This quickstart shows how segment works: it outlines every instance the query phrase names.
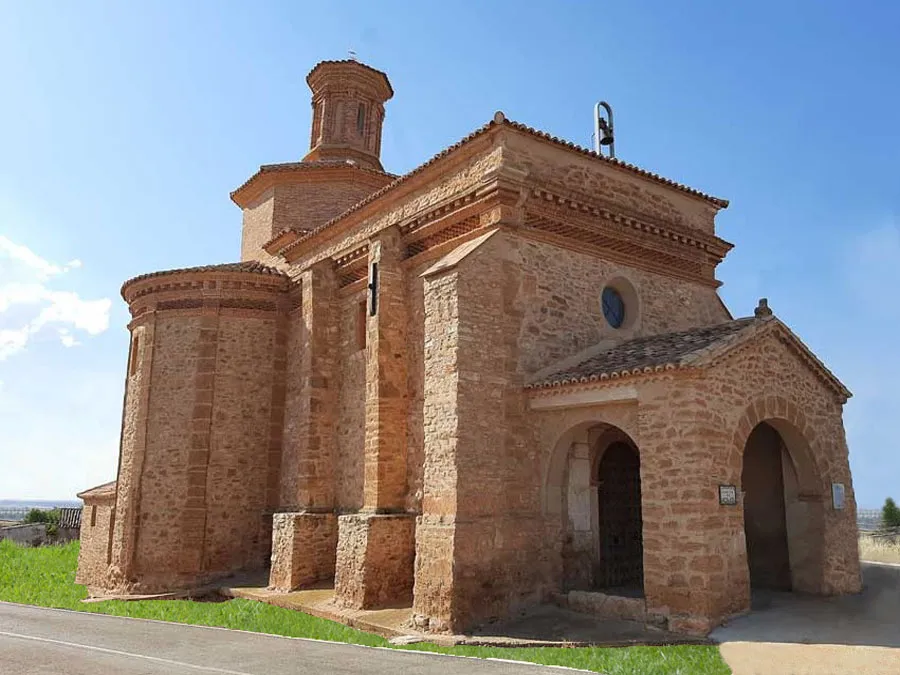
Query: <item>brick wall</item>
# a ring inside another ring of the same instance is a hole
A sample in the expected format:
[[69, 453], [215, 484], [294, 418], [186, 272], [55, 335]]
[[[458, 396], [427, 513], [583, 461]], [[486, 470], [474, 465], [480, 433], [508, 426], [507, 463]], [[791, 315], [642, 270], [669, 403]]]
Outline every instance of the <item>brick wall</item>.
[[367, 310], [361, 316], [360, 303], [366, 304], [366, 291], [360, 291], [341, 300], [340, 307], [341, 316], [340, 335], [340, 373], [338, 399], [337, 452], [335, 464], [336, 506], [339, 511], [355, 511], [363, 506], [365, 421], [366, 363], [366, 348], [359, 345], [360, 321], [364, 332]]
[[243, 231], [241, 247], [241, 260], [258, 260], [274, 266], [286, 267], [283, 259], [270, 256], [261, 247], [282, 229], [311, 230], [332, 219], [388, 182], [391, 177], [367, 173], [360, 180], [328, 178], [332, 172], [327, 168], [297, 170], [293, 181], [276, 185], [265, 192], [246, 207], [243, 213]]

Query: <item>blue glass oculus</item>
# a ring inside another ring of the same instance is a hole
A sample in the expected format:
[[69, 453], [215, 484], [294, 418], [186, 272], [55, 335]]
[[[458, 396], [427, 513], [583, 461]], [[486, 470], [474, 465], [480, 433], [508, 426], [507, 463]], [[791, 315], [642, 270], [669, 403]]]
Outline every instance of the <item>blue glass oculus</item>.
[[605, 287], [602, 293], [602, 306], [603, 314], [609, 325], [615, 328], [619, 328], [623, 325], [625, 318], [625, 304], [619, 292], [611, 287]]

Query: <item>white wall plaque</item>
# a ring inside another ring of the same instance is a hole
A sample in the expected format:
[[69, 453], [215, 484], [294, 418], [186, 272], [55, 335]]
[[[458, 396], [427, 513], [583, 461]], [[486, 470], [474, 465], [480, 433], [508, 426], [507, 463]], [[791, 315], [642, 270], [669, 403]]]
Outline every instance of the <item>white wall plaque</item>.
[[840, 483], [833, 483], [832, 488], [833, 508], [836, 510], [843, 510], [845, 501], [845, 486]]
[[732, 485], [719, 485], [719, 500], [721, 505], [733, 506], [737, 504], [737, 495], [736, 486]]

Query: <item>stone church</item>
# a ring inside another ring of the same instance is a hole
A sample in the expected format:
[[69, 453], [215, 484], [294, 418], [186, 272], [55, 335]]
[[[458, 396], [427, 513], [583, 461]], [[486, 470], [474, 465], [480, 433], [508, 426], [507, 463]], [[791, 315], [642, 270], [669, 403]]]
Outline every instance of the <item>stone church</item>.
[[860, 591], [854, 500], [842, 414], [850, 392], [764, 302], [737, 319], [719, 298], [716, 268], [733, 246], [716, 235], [715, 216], [728, 202], [621, 161], [601, 156], [495, 113], [488, 123], [403, 176], [389, 174], [379, 161], [385, 105], [394, 93], [385, 73], [352, 60], [319, 62], [306, 77], [312, 94], [310, 149], [302, 161], [261, 166], [230, 198], [244, 212], [240, 262], [148, 273], [125, 282], [121, 292], [132, 316], [117, 481], [80, 493], [85, 503], [78, 579], [93, 595], [150, 594], [194, 587], [238, 573], [268, 574], [270, 588], [282, 591], [333, 583], [335, 603], [346, 608], [412, 607], [416, 628], [458, 632], [545, 601], [653, 622], [678, 632], [701, 633], [748, 609], [753, 589], [770, 588], [826, 595]]

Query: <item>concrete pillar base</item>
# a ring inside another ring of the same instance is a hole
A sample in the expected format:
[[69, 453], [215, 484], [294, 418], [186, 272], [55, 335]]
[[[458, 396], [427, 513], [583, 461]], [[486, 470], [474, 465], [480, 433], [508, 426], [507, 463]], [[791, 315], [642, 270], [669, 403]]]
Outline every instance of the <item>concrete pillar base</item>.
[[408, 606], [412, 603], [415, 549], [415, 516], [410, 514], [381, 514], [359, 513], [338, 517], [338, 540], [335, 585], [335, 600], [343, 606], [356, 609], [374, 609], [393, 605]]
[[334, 513], [291, 512], [274, 514], [272, 528], [272, 551], [269, 589], [286, 592], [321, 581], [333, 579], [335, 571], [337, 536], [337, 519]]

